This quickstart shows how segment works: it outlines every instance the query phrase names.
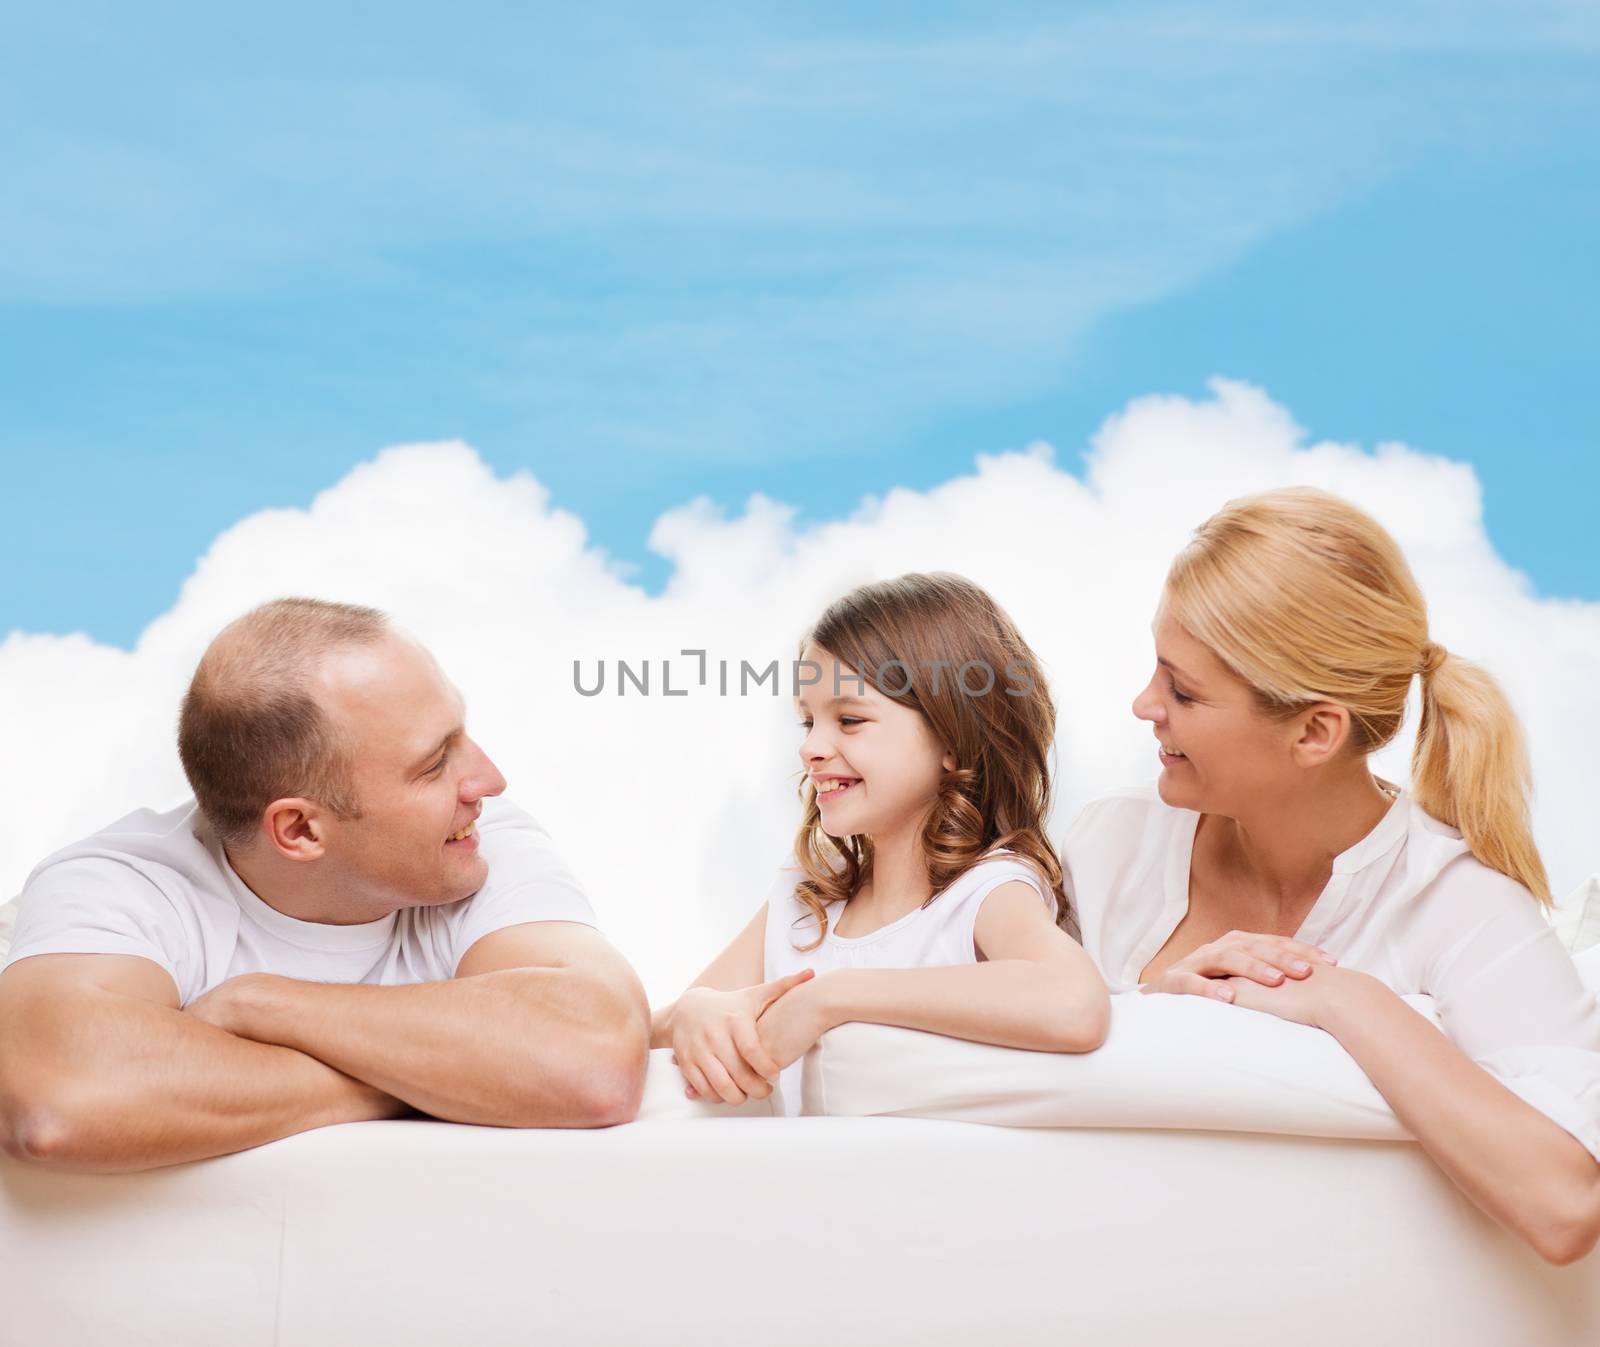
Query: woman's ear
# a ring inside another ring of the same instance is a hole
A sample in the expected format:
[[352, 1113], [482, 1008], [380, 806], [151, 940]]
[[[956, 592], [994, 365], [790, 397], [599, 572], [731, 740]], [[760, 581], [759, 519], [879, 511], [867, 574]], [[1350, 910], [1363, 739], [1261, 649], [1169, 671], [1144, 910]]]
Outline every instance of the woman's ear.
[[1348, 708], [1334, 703], [1318, 703], [1302, 714], [1299, 733], [1291, 748], [1297, 764], [1304, 766], [1318, 766], [1330, 761], [1342, 752], [1349, 740], [1351, 732], [1351, 720]]
[[942, 767], [945, 772], [951, 772], [957, 769], [957, 765], [956, 760], [952, 754], [946, 752], [942, 759]]

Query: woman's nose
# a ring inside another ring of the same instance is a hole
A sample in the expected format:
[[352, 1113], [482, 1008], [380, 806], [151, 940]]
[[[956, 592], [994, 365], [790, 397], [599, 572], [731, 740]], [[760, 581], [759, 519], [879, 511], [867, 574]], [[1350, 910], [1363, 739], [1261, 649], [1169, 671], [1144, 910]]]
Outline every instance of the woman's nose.
[[1164, 709], [1154, 690], [1153, 678], [1135, 698], [1132, 704], [1132, 711], [1136, 718], [1154, 723], [1164, 719]]

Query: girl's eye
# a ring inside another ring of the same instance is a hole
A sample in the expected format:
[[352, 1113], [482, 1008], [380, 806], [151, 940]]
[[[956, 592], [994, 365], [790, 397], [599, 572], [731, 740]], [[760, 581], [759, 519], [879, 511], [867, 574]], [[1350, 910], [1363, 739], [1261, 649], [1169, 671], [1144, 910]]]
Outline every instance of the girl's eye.
[[808, 718], [798, 722], [801, 727], [809, 731], [812, 727], [812, 721]]
[[1190, 696], [1182, 692], [1173, 681], [1169, 678], [1169, 687], [1172, 695], [1177, 702], [1181, 705], [1187, 705], [1192, 703], [1194, 699]]
[[863, 718], [845, 717], [840, 717], [840, 724], [846, 726], [859, 724], [864, 722]]

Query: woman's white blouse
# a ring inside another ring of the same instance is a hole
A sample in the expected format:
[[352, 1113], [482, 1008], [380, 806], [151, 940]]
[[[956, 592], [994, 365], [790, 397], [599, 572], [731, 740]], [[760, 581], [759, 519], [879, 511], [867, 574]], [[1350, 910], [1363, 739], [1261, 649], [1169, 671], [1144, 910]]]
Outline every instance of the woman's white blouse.
[[[1331, 877], [1295, 937], [1320, 947], [1345, 966], [1373, 975], [1397, 993], [1431, 995], [1444, 1030], [1456, 1045], [1534, 1107], [1571, 1132], [1600, 1160], [1600, 1007], [1530, 891], [1474, 858], [1458, 832], [1433, 818], [1402, 792], [1372, 832], [1334, 859]], [[1152, 786], [1114, 793], [1089, 804], [1074, 822], [1062, 847], [1066, 887], [1080, 925], [1083, 945], [1114, 990], [1137, 987], [1143, 968], [1165, 944], [1188, 909], [1189, 870], [1199, 813], [1166, 806]]]

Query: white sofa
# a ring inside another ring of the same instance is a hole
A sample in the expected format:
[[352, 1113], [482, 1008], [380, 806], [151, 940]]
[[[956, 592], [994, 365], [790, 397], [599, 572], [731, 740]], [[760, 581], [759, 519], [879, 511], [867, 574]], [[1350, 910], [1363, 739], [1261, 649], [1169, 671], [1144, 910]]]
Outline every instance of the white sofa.
[[[640, 1122], [602, 1132], [514, 1131], [418, 1121], [353, 1124], [310, 1132], [234, 1156], [131, 1176], [71, 1176], [0, 1159], [0, 1342], [3, 1346], [342, 1347], [460, 1344], [1103, 1344], [1451, 1344], [1455, 1347], [1591, 1347], [1600, 1340], [1600, 1253], [1568, 1268], [1551, 1268], [1480, 1214], [1433, 1167], [1352, 1062], [1325, 1034], [1218, 1003], [1136, 995], [1117, 998], [1108, 1045], [1083, 1058], [1012, 1052], [876, 1026], [850, 1025], [829, 1034], [805, 1062], [804, 1108], [902, 1116], [770, 1116], [688, 1103], [666, 1054], [655, 1052]], [[1600, 949], [1581, 960], [1600, 982]]]

